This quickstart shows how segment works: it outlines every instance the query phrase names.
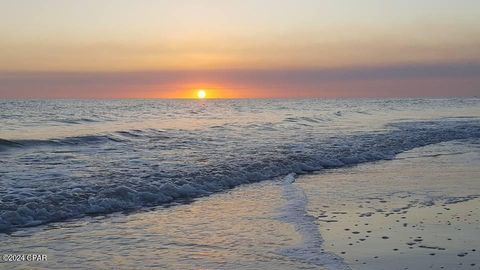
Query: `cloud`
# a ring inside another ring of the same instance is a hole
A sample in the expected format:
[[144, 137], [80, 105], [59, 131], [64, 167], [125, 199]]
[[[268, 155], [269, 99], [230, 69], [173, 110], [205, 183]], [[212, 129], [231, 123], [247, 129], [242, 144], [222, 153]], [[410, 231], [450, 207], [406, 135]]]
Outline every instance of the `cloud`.
[[[467, 96], [480, 95], [480, 63], [447, 63], [445, 64], [415, 65], [398, 65], [375, 67], [360, 67], [325, 69], [267, 69], [261, 70], [249, 69], [227, 70], [176, 70], [132, 72], [0, 72], [0, 98], [141, 98], [164, 97], [183, 97], [182, 91], [186, 91], [188, 87], [202, 87], [206, 86], [219, 87], [219, 97], [320, 97], [379, 96]], [[224, 94], [220, 93], [223, 88]]]

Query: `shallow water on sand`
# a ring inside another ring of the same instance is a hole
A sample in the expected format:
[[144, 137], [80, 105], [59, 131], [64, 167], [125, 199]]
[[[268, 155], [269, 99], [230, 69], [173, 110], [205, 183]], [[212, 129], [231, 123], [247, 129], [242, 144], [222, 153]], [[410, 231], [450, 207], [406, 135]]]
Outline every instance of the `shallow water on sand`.
[[[417, 148], [398, 155], [395, 159], [330, 170], [308, 175], [290, 175], [259, 183], [241, 186], [225, 192], [202, 198], [190, 203], [159, 207], [126, 215], [121, 213], [79, 219], [16, 231], [10, 235], [0, 235], [0, 253], [48, 253], [48, 262], [27, 263], [15, 265], [54, 269], [75, 268], [130, 269], [137, 268], [188, 269], [478, 269], [479, 259], [480, 234], [478, 209], [480, 205], [480, 141], [475, 139], [453, 141]], [[1, 263], [0, 268], [9, 268], [13, 265]]]
[[292, 269], [299, 268], [312, 269], [311, 265], [291, 259], [282, 255], [280, 249], [286, 246], [301, 244], [302, 240], [296, 233], [293, 225], [277, 220], [275, 209], [285, 203], [280, 185], [270, 182], [266, 182], [249, 186], [243, 186], [231, 191], [200, 199], [196, 202], [127, 215], [116, 214], [106, 217], [88, 218], [50, 226], [42, 229], [35, 228], [17, 232], [10, 236], [0, 236], [2, 241], [1, 252], [25, 251], [48, 254], [49, 262], [29, 264], [50, 269], [64, 269], [66, 264], [70, 267], [106, 269], [136, 269], [140, 268], [177, 269], [254, 269], [264, 268]]

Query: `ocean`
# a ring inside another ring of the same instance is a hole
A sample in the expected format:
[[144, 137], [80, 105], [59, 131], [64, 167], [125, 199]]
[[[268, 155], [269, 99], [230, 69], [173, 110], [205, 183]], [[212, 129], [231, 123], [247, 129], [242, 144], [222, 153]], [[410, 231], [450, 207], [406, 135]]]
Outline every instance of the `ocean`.
[[[341, 222], [339, 213], [354, 213], [367, 218], [381, 211], [407, 214], [406, 210], [418, 206], [422, 207], [477, 200], [480, 194], [479, 171], [475, 169], [480, 165], [480, 98], [413, 98], [409, 99], [333, 99], [143, 100], [0, 100], [0, 234], [3, 252], [25, 252], [38, 249], [54, 257], [43, 267], [60, 268], [66, 266], [110, 268], [114, 266], [183, 269], [245, 269], [266, 268], [289, 269], [362, 269], [362, 264], [355, 265], [355, 258], [343, 255], [346, 250], [327, 249], [325, 243], [332, 235], [321, 229]], [[104, 257], [84, 251], [97, 249], [117, 258], [107, 263]], [[390, 207], [363, 211], [373, 201]], [[381, 172], [367, 177], [365, 171], [352, 178], [356, 170], [376, 170]], [[458, 164], [466, 167], [452, 174], [448, 164]], [[67, 249], [70, 259], [59, 255]], [[439, 177], [431, 177], [436, 171], [443, 170]], [[130, 239], [121, 232], [132, 232]], [[95, 236], [90, 242], [80, 239]]]

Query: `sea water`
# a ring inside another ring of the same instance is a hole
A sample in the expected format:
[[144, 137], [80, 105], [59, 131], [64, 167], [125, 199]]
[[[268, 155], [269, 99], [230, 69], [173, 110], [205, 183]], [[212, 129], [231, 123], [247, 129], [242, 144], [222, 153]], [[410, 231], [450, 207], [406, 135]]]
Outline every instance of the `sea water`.
[[133, 210], [206, 196], [244, 184], [266, 180], [294, 173], [299, 174], [393, 158], [397, 154], [418, 147], [447, 141], [480, 137], [480, 99], [459, 99], [412, 99], [282, 100], [30, 100], [26, 101], [6, 100], [0, 103], [0, 231], [4, 232], [23, 227], [63, 221], [88, 215], [111, 213], [126, 210]]

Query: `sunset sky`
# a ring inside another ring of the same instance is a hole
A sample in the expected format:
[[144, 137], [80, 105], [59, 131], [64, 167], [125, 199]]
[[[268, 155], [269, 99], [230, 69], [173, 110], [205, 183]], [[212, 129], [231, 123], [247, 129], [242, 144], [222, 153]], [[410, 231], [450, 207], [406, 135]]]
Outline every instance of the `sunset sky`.
[[0, 2], [0, 98], [187, 98], [196, 96], [196, 89], [206, 89], [208, 97], [219, 98], [290, 97], [388, 97], [411, 96], [480, 96], [480, 1], [476, 0], [402, 0], [271, 0], [138, 0], [134, 1], [114, 0], [5, 0]]

